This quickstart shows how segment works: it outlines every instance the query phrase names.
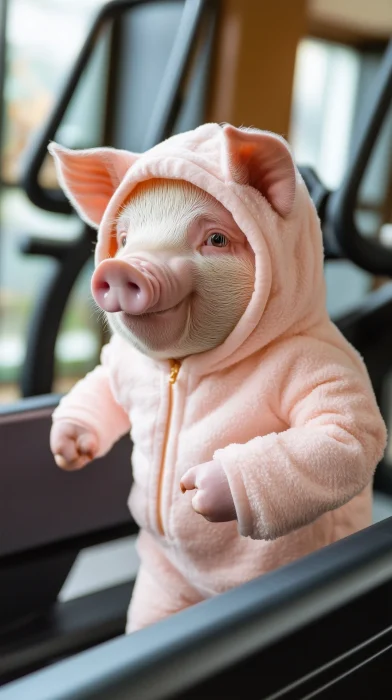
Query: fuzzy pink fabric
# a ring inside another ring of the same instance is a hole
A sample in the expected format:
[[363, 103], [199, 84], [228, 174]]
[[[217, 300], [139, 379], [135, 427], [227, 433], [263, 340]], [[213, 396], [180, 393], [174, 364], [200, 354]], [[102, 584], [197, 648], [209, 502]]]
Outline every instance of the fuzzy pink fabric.
[[[193, 131], [173, 137], [142, 155], [120, 153], [106, 170], [87, 151], [77, 154], [52, 144], [61, 183], [82, 216], [99, 225], [96, 263], [113, 253], [112, 228], [115, 215], [136, 184], [150, 178], [179, 178], [193, 183], [219, 200], [231, 213], [254, 249], [256, 262], [255, 287], [249, 306], [233, 332], [219, 348], [184, 359], [173, 392], [173, 407], [162, 493], [164, 537], [159, 534], [157, 524], [158, 480], [167, 419], [169, 362], [152, 361], [115, 335], [103, 350], [101, 365], [73, 388], [54, 413], [54, 420], [72, 420], [91, 427], [100, 438], [100, 455], [106, 453], [117, 439], [129, 429], [134, 443], [133, 460], [134, 482], [129, 502], [131, 513], [142, 529], [138, 545], [144, 569], [165, 582], [165, 572], [175, 571], [189, 589], [189, 597], [171, 588], [172, 605], [162, 593], [162, 610], [182, 609], [181, 600], [207, 597], [233, 587], [371, 524], [371, 480], [385, 447], [386, 433], [363, 361], [328, 318], [325, 302], [322, 238], [317, 214], [298, 171], [290, 214], [281, 217], [255, 188], [234, 181], [228, 142], [222, 127], [210, 123]], [[192, 493], [181, 494], [180, 479], [188, 468], [215, 458], [221, 462], [229, 481], [238, 514], [238, 522], [211, 524], [191, 510]], [[146, 596], [141, 595], [136, 613], [140, 623], [129, 623], [131, 630], [161, 616], [158, 609], [151, 617]], [[94, 199], [91, 195], [91, 181], [105, 181]], [[155, 606], [159, 606], [159, 592], [151, 590]]]

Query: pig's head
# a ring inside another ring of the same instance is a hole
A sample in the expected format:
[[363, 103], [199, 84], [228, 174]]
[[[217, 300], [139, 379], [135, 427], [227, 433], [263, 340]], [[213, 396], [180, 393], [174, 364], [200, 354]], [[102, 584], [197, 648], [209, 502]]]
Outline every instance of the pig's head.
[[92, 279], [92, 291], [96, 304], [106, 312], [110, 326], [132, 342], [142, 352], [157, 358], [180, 358], [211, 349], [222, 343], [237, 324], [248, 304], [254, 287], [254, 255], [244, 235], [225, 208], [202, 190], [184, 181], [164, 180], [150, 180], [138, 186], [119, 214], [116, 224], [118, 250], [114, 258], [106, 259], [98, 265]]
[[[53, 144], [50, 149], [55, 158], [60, 182], [77, 210], [88, 223], [97, 226], [106, 215], [106, 252], [102, 256], [102, 243], [92, 280], [92, 294], [97, 304], [106, 314], [110, 326], [145, 354], [158, 359], [179, 359], [215, 348], [225, 341], [239, 322], [250, 302], [255, 286], [255, 252], [227, 206], [211, 193], [180, 176], [145, 174], [132, 182], [126, 195], [124, 181], [144, 157], [112, 149], [93, 149], [81, 152], [70, 151]], [[290, 212], [294, 195], [294, 167], [287, 148], [281, 140], [264, 132], [251, 132], [225, 127], [220, 167], [225, 179], [256, 189], [278, 215], [284, 217]], [[126, 196], [116, 197], [122, 186]]]

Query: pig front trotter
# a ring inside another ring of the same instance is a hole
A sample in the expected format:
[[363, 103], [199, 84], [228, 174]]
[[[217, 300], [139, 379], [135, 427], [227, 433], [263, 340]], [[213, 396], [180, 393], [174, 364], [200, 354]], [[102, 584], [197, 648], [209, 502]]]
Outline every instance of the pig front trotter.
[[195, 490], [196, 494], [192, 498], [192, 506], [195, 512], [203, 516], [207, 521], [214, 522], [226, 522], [236, 520], [237, 518], [236, 510], [228, 481], [224, 470], [221, 464], [216, 460], [209, 461], [211, 462], [201, 464], [188, 470], [181, 479], [180, 486], [182, 493]]

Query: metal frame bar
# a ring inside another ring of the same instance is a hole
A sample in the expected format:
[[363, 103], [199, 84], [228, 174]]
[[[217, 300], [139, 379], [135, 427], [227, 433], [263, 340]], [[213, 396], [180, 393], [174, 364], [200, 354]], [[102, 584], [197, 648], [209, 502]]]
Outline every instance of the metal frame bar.
[[[99, 642], [110, 637], [115, 626], [118, 635], [125, 629], [118, 626], [118, 620], [124, 621], [128, 600], [110, 603], [110, 611], [103, 613], [105, 625], [96, 610], [85, 623], [90, 627], [83, 631], [82, 622], [77, 620], [67, 628], [65, 610], [71, 610], [56, 601], [80, 550], [85, 548], [137, 534], [138, 527], [131, 517], [124, 498], [131, 485], [131, 474], [129, 462], [132, 446], [128, 436], [119, 441], [108, 454], [96, 462], [92, 471], [86, 470], [70, 479], [54, 465], [48, 442], [51, 417], [60, 397], [49, 395], [21, 400], [9, 406], [0, 405], [0, 442], [3, 448], [0, 506], [0, 684], [9, 671], [28, 672], [28, 663], [33, 662], [43, 666], [46, 659], [53, 659], [61, 648], [63, 654], [72, 652]], [[110, 472], [112, 480], [110, 495], [105, 487]], [[90, 605], [89, 598], [85, 598], [86, 605]], [[100, 602], [105, 605], [105, 594]], [[110, 615], [115, 613], [112, 625]]]
[[[34, 700], [75, 700], [83, 695], [84, 700], [98, 700], [109, 698], [128, 700], [130, 693], [139, 700], [162, 700], [166, 698], [225, 697], [217, 694], [207, 695], [205, 689], [208, 681], [224, 673], [233, 675], [237, 666], [253, 658], [258, 668], [264, 668], [263, 653], [302, 629], [312, 630], [312, 626], [339, 612], [370, 595], [377, 600], [379, 592], [392, 581], [392, 522], [390, 518], [304, 558], [233, 590], [194, 606], [137, 633], [99, 646], [8, 686], [0, 694], [0, 700], [19, 700], [22, 696]], [[336, 646], [339, 627], [338, 622], [328, 642]], [[390, 615], [380, 623], [382, 631], [391, 625]], [[258, 697], [267, 698], [262, 684], [257, 684]], [[206, 684], [199, 695], [197, 689], [202, 683]], [[366, 624], [365, 615], [360, 622]], [[280, 674], [285, 675], [283, 666]]]
[[329, 195], [326, 205], [324, 223], [328, 230], [328, 235], [335, 240], [335, 247], [338, 257], [346, 257], [361, 268], [375, 275], [392, 275], [392, 251], [375, 240], [368, 239], [361, 235], [354, 218], [359, 190], [364, 177], [379, 134], [391, 107], [392, 101], [392, 38], [387, 47], [379, 70], [378, 77], [373, 86], [373, 94], [369, 96], [369, 108], [350, 164], [342, 184], [337, 190]]
[[[130, 516], [124, 497], [131, 487], [132, 479], [129, 462], [132, 450], [132, 444], [128, 435], [119, 440], [108, 454], [96, 461], [92, 470], [88, 468], [70, 478], [55, 466], [48, 441], [53, 412], [59, 399], [54, 395], [19, 400], [9, 407], [1, 405], [0, 416], [0, 443], [3, 447], [0, 506], [0, 563], [4, 566], [18, 565], [24, 561], [29, 552], [34, 552], [31, 562], [39, 556], [48, 559], [55, 554], [58, 547], [68, 551], [112, 539], [137, 533], [138, 528]], [[109, 473], [112, 479], [110, 494], [105, 489]], [[18, 499], [14, 498], [17, 481], [25, 486], [18, 491]], [[42, 505], [37, 519], [37, 505], [40, 501]], [[0, 575], [0, 590], [3, 580]]]
[[0, 686], [50, 664], [57, 660], [117, 637], [124, 633], [126, 621], [126, 614], [134, 583], [130, 581], [65, 602], [57, 602], [51, 607], [50, 614], [43, 612], [33, 620], [29, 619], [24, 626], [18, 625], [0, 629]]
[[208, 11], [212, 20], [217, 10], [217, 5], [215, 1], [208, 4], [203, 0], [195, 0], [186, 2], [177, 33], [155, 103], [145, 138], [144, 150], [148, 150], [171, 135], [180, 109], [180, 98], [189, 69], [191, 61], [192, 50], [203, 21]]
[[[34, 143], [27, 162], [23, 183], [24, 190], [32, 203], [43, 209], [57, 213], [70, 214], [73, 210], [61, 191], [55, 190], [46, 190], [41, 187], [38, 180], [39, 173], [47, 153], [47, 144], [53, 139], [66, 111], [98, 39], [107, 24], [117, 18], [126, 10], [153, 3], [160, 2], [160, 0], [113, 0], [100, 9], [60, 96], [43, 130]], [[166, 100], [161, 90], [159, 97], [159, 103], [154, 111], [151, 125], [149, 129], [150, 139], [162, 131], [167, 132], [176, 111], [176, 102], [188, 65], [194, 39], [207, 6], [211, 7], [215, 0], [181, 0], [184, 4], [183, 16], [167, 67], [163, 83], [167, 94]]]
[[49, 241], [30, 238], [24, 244], [23, 252], [32, 255], [50, 255], [56, 259], [57, 263], [54, 270], [45, 281], [34, 307], [33, 312], [29, 320], [25, 357], [20, 380], [21, 395], [25, 397], [47, 394], [52, 391], [55, 366], [55, 347], [61, 323], [71, 292], [80, 273], [90, 258], [93, 250], [92, 231], [88, 226], [84, 226], [82, 235], [74, 241], [65, 244]]

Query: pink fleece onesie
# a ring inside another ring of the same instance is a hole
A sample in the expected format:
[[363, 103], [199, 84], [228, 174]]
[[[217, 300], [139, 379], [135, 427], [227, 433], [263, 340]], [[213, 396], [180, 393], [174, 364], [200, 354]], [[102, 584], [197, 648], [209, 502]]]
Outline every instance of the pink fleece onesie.
[[[255, 253], [255, 283], [253, 296], [241, 320], [223, 344], [213, 350], [185, 358], [180, 364], [153, 360], [137, 351], [123, 338], [114, 334], [102, 352], [101, 364], [74, 386], [53, 414], [54, 421], [68, 420], [89, 428], [99, 436], [99, 455], [104, 455], [121, 436], [130, 430], [133, 443], [133, 484], [129, 500], [130, 511], [141, 529], [138, 541], [141, 564], [129, 613], [128, 630], [135, 630], [194, 603], [238, 585], [371, 524], [371, 484], [374, 471], [385, 449], [386, 432], [363, 361], [330, 320], [326, 310], [321, 229], [315, 208], [297, 171], [294, 206], [287, 218], [279, 216], [257, 190], [234, 179], [221, 126], [210, 123], [171, 138], [143, 154], [117, 153], [117, 167], [108, 166], [105, 183], [91, 151], [80, 152], [78, 161], [67, 148], [53, 147], [60, 183], [83, 218], [99, 226], [96, 264], [112, 254], [112, 220], [136, 184], [152, 178], [184, 179], [203, 189], [228, 208]], [[180, 479], [190, 467], [218, 459], [228, 478], [239, 521], [212, 524], [192, 510], [190, 492], [181, 494]], [[88, 199], [94, 185], [104, 194], [92, 202]]]

